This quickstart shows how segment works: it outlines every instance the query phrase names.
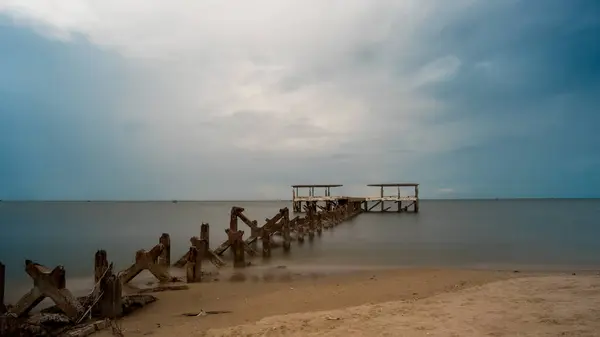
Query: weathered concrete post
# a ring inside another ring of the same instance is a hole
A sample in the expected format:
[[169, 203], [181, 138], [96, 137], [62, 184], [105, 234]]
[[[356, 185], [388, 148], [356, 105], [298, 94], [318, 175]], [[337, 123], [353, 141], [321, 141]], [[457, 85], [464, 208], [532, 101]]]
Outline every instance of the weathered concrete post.
[[94, 275], [95, 283], [97, 283], [103, 276], [107, 270], [109, 266], [107, 258], [107, 254], [105, 250], [98, 250], [95, 254]]
[[6, 312], [6, 308], [4, 303], [5, 287], [5, 265], [0, 262], [0, 314], [2, 314]]
[[166, 266], [170, 266], [170, 236], [168, 233], [164, 233], [160, 236], [159, 240], [159, 244], [163, 244], [163, 249], [160, 254], [158, 258], [158, 264], [161, 265]]

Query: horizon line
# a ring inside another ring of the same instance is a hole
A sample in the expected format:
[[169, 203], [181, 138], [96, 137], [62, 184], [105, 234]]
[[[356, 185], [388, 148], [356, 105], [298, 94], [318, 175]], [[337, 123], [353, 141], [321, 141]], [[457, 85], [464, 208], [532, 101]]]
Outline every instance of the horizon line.
[[[95, 199], [13, 199], [0, 199], [0, 203], [4, 203], [45, 202], [85, 203], [98, 202], [127, 202], [131, 203], [152, 202], [169, 202], [173, 203], [186, 202], [292, 202], [292, 199], [208, 199]], [[477, 198], [469, 197], [459, 198], [419, 198], [419, 200], [438, 201], [459, 201], [512, 200], [591, 200], [600, 199], [600, 197], [487, 197]]]

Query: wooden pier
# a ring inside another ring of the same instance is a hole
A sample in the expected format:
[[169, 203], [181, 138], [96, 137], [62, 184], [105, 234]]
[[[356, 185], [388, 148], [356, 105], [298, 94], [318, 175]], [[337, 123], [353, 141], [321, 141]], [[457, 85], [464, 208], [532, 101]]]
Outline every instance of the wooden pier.
[[[393, 207], [391, 206], [386, 207], [386, 201], [388, 204], [392, 203], [396, 205], [395, 212], [407, 212], [411, 210], [417, 214], [419, 211], [419, 199], [418, 195], [419, 189], [419, 184], [415, 183], [388, 183], [384, 184], [370, 184], [366, 186], [381, 188], [379, 196], [367, 197], [363, 204], [363, 210], [366, 212], [372, 212], [379, 206], [379, 212], [387, 212]], [[403, 187], [413, 189], [414, 194], [410, 195], [403, 195], [401, 191]], [[385, 195], [385, 187], [390, 188], [395, 188], [395, 195]]]
[[[318, 208], [324, 211], [329, 211], [339, 204], [339, 201], [343, 199], [347, 199], [347, 197], [337, 196], [332, 196], [331, 193], [332, 188], [340, 187], [344, 185], [319, 184], [321, 185], [292, 185], [293, 191], [293, 195], [292, 199], [294, 212], [302, 212], [306, 210], [306, 208], [311, 207], [315, 212]], [[324, 195], [315, 195], [315, 188], [324, 190]], [[300, 190], [306, 190], [308, 195], [301, 195]]]
[[[313, 185], [292, 185], [293, 191], [293, 196], [292, 200], [294, 212], [305, 212], [309, 208], [314, 211], [320, 210], [324, 211], [328, 211], [339, 205], [344, 205], [354, 203], [361, 203], [363, 212], [386, 212], [390, 211], [419, 213], [419, 184], [415, 183], [385, 183], [383, 184], [369, 184], [368, 187], [379, 187], [380, 191], [378, 196], [361, 197], [337, 196], [331, 195], [331, 188], [340, 187], [344, 185], [329, 185], [325, 184]], [[394, 195], [386, 195], [386, 188], [394, 188]], [[324, 189], [324, 195], [315, 195], [315, 189]], [[308, 190], [307, 195], [300, 195], [300, 189]], [[412, 189], [412, 193], [402, 191], [407, 188]]]

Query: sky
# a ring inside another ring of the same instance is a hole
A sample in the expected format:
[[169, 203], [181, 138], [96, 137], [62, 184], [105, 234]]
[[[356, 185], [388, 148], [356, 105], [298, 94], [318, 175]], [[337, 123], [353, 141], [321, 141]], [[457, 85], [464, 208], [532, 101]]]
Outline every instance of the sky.
[[344, 184], [338, 194], [355, 195], [378, 194], [365, 184], [393, 182], [419, 182], [422, 198], [600, 197], [600, 113], [600, 2], [593, 0], [328, 0], [218, 0], [103, 0], [0, 0], [0, 200], [186, 200], [290, 199], [292, 184]]

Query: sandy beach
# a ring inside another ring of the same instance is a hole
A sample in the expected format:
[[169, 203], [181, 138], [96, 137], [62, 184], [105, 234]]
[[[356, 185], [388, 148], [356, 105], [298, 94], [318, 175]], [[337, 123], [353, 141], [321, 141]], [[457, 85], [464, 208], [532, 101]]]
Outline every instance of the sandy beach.
[[[377, 270], [328, 275], [313, 273], [300, 276], [284, 269], [271, 269], [235, 278], [220, 276], [219, 281], [192, 285], [189, 290], [156, 293], [159, 301], [122, 320], [122, 328], [125, 336], [373, 336], [568, 336], [599, 336], [600, 326], [600, 278], [592, 273], [573, 275], [569, 273], [517, 273], [505, 271], [462, 270], [454, 269], [421, 269]], [[195, 317], [184, 316], [184, 314], [202, 311], [232, 311], [227, 313]], [[102, 331], [99, 336], [110, 336], [110, 331]]]

